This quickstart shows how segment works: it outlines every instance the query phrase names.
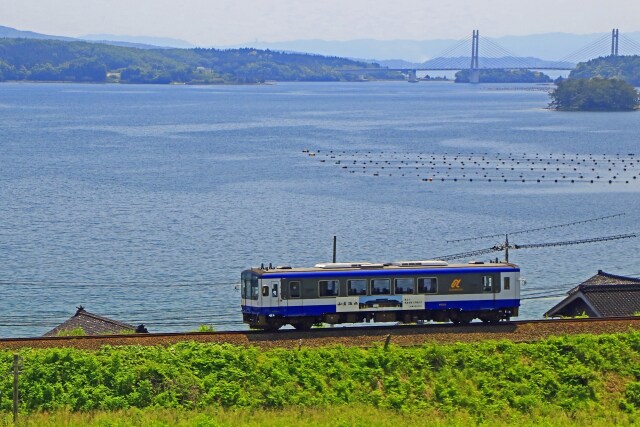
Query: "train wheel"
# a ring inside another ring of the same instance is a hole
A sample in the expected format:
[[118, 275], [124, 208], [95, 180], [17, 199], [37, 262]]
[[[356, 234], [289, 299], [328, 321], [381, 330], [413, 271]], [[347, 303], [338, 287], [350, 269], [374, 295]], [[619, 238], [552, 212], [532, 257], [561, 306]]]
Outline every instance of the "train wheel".
[[274, 321], [268, 322], [268, 325], [263, 328], [264, 331], [269, 332], [274, 332], [280, 329], [283, 325], [282, 323]]
[[305, 331], [307, 331], [311, 329], [313, 325], [313, 322], [309, 321], [304, 321], [302, 322], [301, 322], [294, 324], [293, 325], [296, 330]]
[[500, 319], [500, 316], [498, 312], [491, 312], [493, 313], [486, 314], [480, 317], [480, 318], [483, 322], [484, 323], [495, 324], [499, 323]]
[[448, 315], [450, 321], [456, 325], [461, 324], [465, 325], [470, 323], [474, 318], [473, 313], [454, 309], [450, 309]]

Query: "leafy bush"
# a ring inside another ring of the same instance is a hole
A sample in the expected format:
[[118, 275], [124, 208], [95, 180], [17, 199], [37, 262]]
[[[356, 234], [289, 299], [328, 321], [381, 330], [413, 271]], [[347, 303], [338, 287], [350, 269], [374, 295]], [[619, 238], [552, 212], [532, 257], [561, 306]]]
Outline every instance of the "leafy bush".
[[[507, 341], [446, 345], [428, 344], [420, 347], [406, 348], [380, 346], [367, 349], [339, 347], [295, 350], [275, 349], [267, 351], [224, 344], [181, 343], [168, 347], [104, 347], [97, 351], [85, 351], [67, 348], [53, 349], [22, 349], [24, 367], [21, 377], [21, 410], [27, 412], [60, 410], [83, 411], [154, 407], [192, 409], [207, 407], [238, 408], [333, 407], [339, 405], [361, 405], [404, 412], [420, 410], [438, 411], [442, 413], [465, 412], [479, 419], [509, 411], [520, 413], [558, 411], [572, 413], [603, 405], [610, 410], [632, 410], [640, 405], [640, 370], [636, 367], [640, 356], [640, 331], [617, 335], [557, 337], [534, 343], [518, 344]], [[13, 353], [0, 350], [0, 371], [9, 372]], [[11, 378], [0, 377], [1, 396], [11, 395]], [[618, 391], [609, 391], [606, 384], [612, 377], [622, 384]], [[0, 401], [0, 410], [10, 410], [9, 399]]]

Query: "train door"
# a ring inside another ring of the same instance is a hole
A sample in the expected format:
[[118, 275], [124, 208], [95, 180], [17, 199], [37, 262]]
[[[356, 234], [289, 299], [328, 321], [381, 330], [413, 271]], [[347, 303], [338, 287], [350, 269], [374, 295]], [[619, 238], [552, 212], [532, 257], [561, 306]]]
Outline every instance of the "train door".
[[262, 306], [265, 307], [270, 307], [274, 309], [279, 308], [281, 299], [280, 279], [262, 279], [262, 286], [261, 290]]
[[482, 277], [483, 293], [491, 293], [491, 309], [496, 309], [497, 305], [496, 304], [496, 293], [499, 292], [499, 280], [495, 280], [493, 275], [486, 275]]

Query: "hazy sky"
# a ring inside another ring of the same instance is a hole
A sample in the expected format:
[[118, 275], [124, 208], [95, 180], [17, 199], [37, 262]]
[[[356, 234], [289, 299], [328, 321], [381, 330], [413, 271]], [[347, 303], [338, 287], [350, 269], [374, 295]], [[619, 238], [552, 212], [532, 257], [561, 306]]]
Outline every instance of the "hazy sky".
[[106, 33], [123, 35], [167, 37], [181, 39], [203, 46], [218, 46], [257, 41], [268, 42], [304, 39], [345, 40], [369, 38], [383, 40], [400, 39], [420, 40], [448, 38], [467, 38], [472, 29], [478, 29], [486, 36], [519, 35], [552, 32], [586, 33], [607, 32], [616, 27], [625, 32], [640, 30], [640, 0], [394, 0], [390, 1], [348, 0], [128, 0], [0, 0], [0, 25], [55, 35], [77, 36], [94, 33]]

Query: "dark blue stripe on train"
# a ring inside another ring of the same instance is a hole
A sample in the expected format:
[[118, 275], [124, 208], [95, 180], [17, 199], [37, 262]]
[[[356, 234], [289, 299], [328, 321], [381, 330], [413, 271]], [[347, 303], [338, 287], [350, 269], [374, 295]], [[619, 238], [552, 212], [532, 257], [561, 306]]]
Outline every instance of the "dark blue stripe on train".
[[271, 272], [259, 274], [259, 277], [266, 279], [275, 279], [279, 278], [288, 279], [319, 278], [378, 276], [406, 276], [434, 274], [458, 274], [512, 272], [519, 272], [520, 268], [500, 267], [482, 267], [464, 268], [466, 267], [450, 268], [406, 269], [383, 269], [367, 270], [337, 271], [333, 270], [327, 271], [299, 272]]
[[[495, 300], [455, 301], [429, 301], [425, 303], [425, 309], [432, 310], [438, 310], [457, 309], [466, 311], [489, 310], [516, 307], [520, 307], [520, 300], [516, 299], [499, 299]], [[288, 317], [303, 316], [319, 316], [323, 314], [336, 313], [336, 305], [318, 305], [316, 306], [267, 307], [262, 307], [242, 306], [242, 312], [248, 314], [272, 315]], [[369, 310], [373, 312], [379, 311], [384, 312], [394, 311], [401, 312], [408, 310]], [[365, 312], [368, 310], [355, 310], [351, 312]]]

